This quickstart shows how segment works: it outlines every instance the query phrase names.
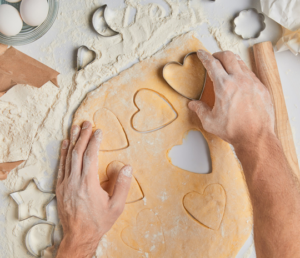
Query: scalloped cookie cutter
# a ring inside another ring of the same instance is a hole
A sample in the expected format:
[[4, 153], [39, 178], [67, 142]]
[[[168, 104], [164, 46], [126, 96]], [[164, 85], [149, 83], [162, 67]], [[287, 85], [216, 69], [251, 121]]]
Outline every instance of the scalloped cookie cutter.
[[52, 194], [52, 196], [46, 204], [45, 206], [46, 212], [46, 220], [48, 219], [49, 215], [48, 206], [53, 199], [55, 198], [55, 194], [50, 191], [46, 191], [43, 189], [41, 187], [37, 179], [38, 178], [33, 178], [33, 179], [29, 181], [28, 185], [21, 191], [18, 191], [10, 194], [10, 196], [14, 199], [18, 206], [18, 219], [19, 221], [23, 221], [31, 217], [34, 217], [39, 219], [44, 220], [44, 218], [39, 217], [35, 215], [32, 215], [25, 218], [22, 218], [21, 214], [20, 213], [20, 208], [19, 206], [24, 203], [24, 202], [21, 196], [20, 197], [20, 192], [21, 192], [25, 191], [32, 182], [33, 182], [42, 193], [45, 193]]
[[109, 26], [105, 17], [106, 15], [107, 5], [103, 5], [96, 10], [93, 15], [92, 22], [94, 28], [97, 33], [104, 37], [110, 37], [118, 35], [120, 33], [114, 30]]
[[[35, 224], [29, 229], [26, 235], [25, 242], [25, 246], [26, 244], [27, 249], [34, 257], [38, 257], [40, 258], [44, 256], [44, 251], [48, 248], [54, 245], [54, 240], [55, 224], [47, 221], [43, 221]], [[30, 234], [32, 229], [36, 226], [39, 225], [43, 225], [41, 224], [46, 224], [52, 226], [51, 235], [51, 244], [47, 245], [41, 252], [41, 255], [37, 254], [32, 247], [32, 242], [30, 238]]]
[[[80, 47], [79, 46], [77, 53], [77, 71], [79, 71], [95, 61], [97, 57], [97, 55], [95, 51], [91, 49], [84, 45]], [[93, 57], [91, 59], [88, 55], [89, 52], [91, 52], [93, 53]]]
[[162, 74], [164, 79], [172, 89], [178, 93], [180, 95], [190, 100], [200, 100], [203, 94], [205, 88], [207, 77], [207, 71], [204, 66], [205, 74], [205, 75], [203, 83], [201, 92], [199, 98], [195, 99], [188, 97], [184, 95], [175, 89], [167, 80], [164, 75], [164, 71], [166, 67], [172, 64], [177, 64], [181, 66], [185, 66], [184, 65], [186, 58], [190, 56], [191, 55], [196, 54], [197, 56], [197, 52], [189, 52], [184, 58], [183, 62], [181, 63], [174, 61], [168, 62], [168, 63], [164, 65]]
[[[249, 8], [251, 9], [246, 9], [241, 11], [233, 21], [234, 27], [234, 33], [239, 36], [243, 39], [254, 39], [259, 37], [266, 27], [265, 21], [265, 17], [263, 13], [259, 13], [256, 8]], [[250, 12], [252, 12], [256, 14], [258, 18], [260, 25], [260, 29], [258, 29], [257, 33], [255, 33], [252, 37], [244, 36], [242, 32], [241, 34], [238, 30], [238, 27], [240, 23], [240, 18]]]

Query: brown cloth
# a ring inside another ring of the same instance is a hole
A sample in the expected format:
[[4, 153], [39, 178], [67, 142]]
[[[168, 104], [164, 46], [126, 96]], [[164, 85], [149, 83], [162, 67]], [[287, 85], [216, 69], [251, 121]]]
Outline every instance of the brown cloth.
[[0, 95], [8, 90], [12, 87], [17, 84], [27, 84], [38, 88], [42, 86], [47, 82], [50, 81], [58, 87], [57, 78], [59, 74], [58, 72], [36, 60], [32, 58], [12, 47], [8, 48], [6, 45], [0, 44]]

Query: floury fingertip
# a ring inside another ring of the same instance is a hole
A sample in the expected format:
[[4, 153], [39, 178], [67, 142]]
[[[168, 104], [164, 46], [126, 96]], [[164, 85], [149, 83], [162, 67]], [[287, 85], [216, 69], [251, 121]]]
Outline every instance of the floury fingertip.
[[94, 133], [94, 136], [98, 139], [102, 139], [102, 130], [101, 129], [97, 129]]
[[62, 149], [67, 149], [69, 144], [69, 141], [68, 140], [64, 140], [62, 144]]
[[122, 172], [126, 177], [131, 178], [132, 176], [132, 171], [133, 171], [131, 166], [128, 165], [126, 166], [122, 169]]
[[82, 128], [83, 130], [88, 128], [89, 127], [91, 123], [89, 121], [85, 121], [82, 126]]
[[192, 110], [194, 110], [196, 105], [197, 105], [196, 101], [191, 101], [188, 103], [188, 107]]

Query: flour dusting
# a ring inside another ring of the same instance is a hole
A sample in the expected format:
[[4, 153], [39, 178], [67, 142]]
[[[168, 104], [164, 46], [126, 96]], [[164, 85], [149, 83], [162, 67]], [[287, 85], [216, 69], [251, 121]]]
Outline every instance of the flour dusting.
[[[0, 226], [2, 230], [0, 236], [1, 245], [0, 249], [1, 257], [31, 257], [27, 252], [24, 242], [24, 235], [38, 220], [34, 218], [19, 222], [16, 216], [17, 204], [9, 197], [9, 193], [23, 189], [34, 176], [49, 190], [55, 191], [55, 180], [58, 168], [59, 152], [61, 141], [68, 136], [69, 127], [74, 113], [88, 92], [92, 91], [107, 80], [135, 62], [149, 58], [168, 43], [173, 38], [189, 31], [194, 30], [202, 24], [206, 23], [209, 31], [216, 39], [222, 50], [229, 49], [241, 55], [241, 41], [228, 35], [226, 25], [216, 26], [210, 25], [202, 6], [203, 2], [197, 0], [176, 1], [166, 0], [159, 4], [148, 1], [116, 1], [120, 6], [112, 7], [113, 1], [73, 0], [71, 6], [69, 1], [60, 1], [60, 8], [58, 18], [54, 26], [56, 33], [50, 44], [40, 41], [37, 46], [37, 52], [45, 53], [44, 57], [39, 60], [62, 73], [58, 78], [60, 89], [49, 82], [40, 89], [24, 85], [17, 85], [0, 98], [0, 162], [7, 162], [19, 160], [27, 160], [21, 166], [10, 173], [7, 180], [0, 183]], [[66, 46], [73, 51], [84, 44], [97, 54], [96, 61], [77, 73], [70, 65], [70, 61], [62, 58], [55, 58], [54, 51], [70, 51], [63, 48]], [[110, 38], [103, 38], [90, 28], [90, 16], [97, 7], [104, 3], [108, 3], [108, 7], [114, 14], [112, 19], [108, 19], [110, 26], [121, 34]], [[95, 257], [105, 257], [104, 251], [109, 244], [104, 236], [99, 245]], [[57, 248], [61, 237], [54, 240]], [[61, 227], [57, 226], [55, 231], [61, 233]], [[163, 194], [162, 201], [166, 200], [167, 196]], [[25, 54], [35, 55], [29, 51]], [[146, 206], [146, 196], [143, 200]], [[149, 257], [147, 252], [144, 257]], [[54, 250], [52, 256], [56, 256]]]

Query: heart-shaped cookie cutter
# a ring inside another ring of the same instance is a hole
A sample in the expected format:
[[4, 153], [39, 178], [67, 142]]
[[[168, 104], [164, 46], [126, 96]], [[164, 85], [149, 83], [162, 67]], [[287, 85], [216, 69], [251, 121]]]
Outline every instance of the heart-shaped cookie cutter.
[[[86, 46], [82, 45], [84, 46], [79, 47], [77, 53], [77, 71], [79, 71], [95, 61], [97, 57], [97, 55], [95, 51], [90, 49]], [[85, 53], [89, 52], [89, 51], [93, 52], [95, 56], [95, 57], [92, 61], [88, 62], [85, 65], [84, 62], [84, 57]]]
[[202, 96], [204, 91], [207, 78], [207, 71], [204, 66], [205, 74], [205, 75], [203, 83], [201, 92], [199, 98], [195, 99], [188, 97], [184, 95], [178, 91], [171, 85], [169, 83], [165, 77], [164, 75], [164, 71], [166, 67], [172, 64], [177, 64], [181, 66], [185, 66], [184, 65], [186, 58], [192, 55], [197, 55], [197, 52], [190, 52], [184, 57], [183, 62], [184, 63], [180, 63], [175, 61], [168, 62], [168, 63], [164, 65], [163, 70], [163, 77], [166, 82], [167, 82], [170, 87], [180, 95], [190, 100], [200, 100]]
[[[53, 246], [54, 244], [54, 238], [55, 224], [51, 222], [46, 221], [42, 221], [42, 222], [35, 223], [28, 231], [26, 235], [25, 241], [25, 245], [26, 245], [28, 251], [35, 257], [44, 257], [44, 251], [49, 247]], [[32, 242], [30, 238], [30, 234], [32, 229], [36, 226], [38, 225], [42, 225], [43, 224], [49, 225], [52, 227], [51, 234], [51, 244], [47, 245], [41, 252], [41, 255], [37, 254], [32, 247]]]
[[[105, 17], [106, 12], [107, 8], [107, 5], [103, 5], [96, 10], [93, 15], [92, 22], [94, 28], [97, 33], [104, 37], [110, 37], [118, 35], [120, 33], [114, 30], [109, 26]], [[105, 28], [104, 30], [102, 29]]]

